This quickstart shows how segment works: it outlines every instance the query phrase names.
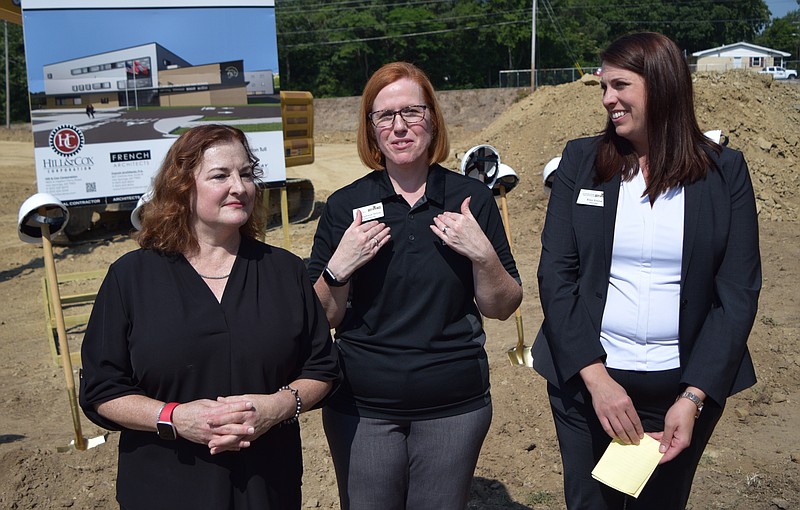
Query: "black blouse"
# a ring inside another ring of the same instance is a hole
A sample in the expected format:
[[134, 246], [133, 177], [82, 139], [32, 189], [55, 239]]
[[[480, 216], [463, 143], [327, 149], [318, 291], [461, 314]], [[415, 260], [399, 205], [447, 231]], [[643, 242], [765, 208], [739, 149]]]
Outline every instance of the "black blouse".
[[163, 441], [153, 432], [127, 430], [97, 414], [95, 405], [126, 395], [144, 395], [158, 400], [182, 402], [242, 394], [270, 394], [299, 377], [332, 382], [338, 377], [338, 366], [325, 314], [314, 292], [302, 261], [288, 252], [244, 237], [220, 303], [183, 256], [169, 256], [147, 249], [128, 253], [113, 264], [98, 294], [83, 342], [80, 404], [90, 421], [112, 430], [121, 430], [117, 498], [123, 509], [228, 508], [299, 508], [302, 464], [298, 425], [274, 427], [244, 450], [210, 456], [207, 447], [184, 440]]
[[497, 253], [506, 271], [519, 282], [519, 276], [491, 190], [481, 182], [432, 164], [427, 178], [425, 197], [412, 207], [394, 190], [386, 171], [374, 171], [331, 195], [318, 224], [309, 265], [311, 279], [315, 282], [338, 246], [344, 232], [352, 222], [355, 209], [371, 205], [382, 212], [376, 219], [391, 227], [391, 239], [376, 256], [352, 275], [348, 308], [335, 333], [344, 382], [327, 404], [341, 412], [382, 419], [427, 419], [453, 416], [478, 409], [490, 403], [488, 358], [484, 349], [485, 337], [481, 315], [475, 302], [472, 262], [444, 244], [430, 229], [435, 216], [446, 211], [459, 212], [464, 198], [471, 197], [470, 210]]

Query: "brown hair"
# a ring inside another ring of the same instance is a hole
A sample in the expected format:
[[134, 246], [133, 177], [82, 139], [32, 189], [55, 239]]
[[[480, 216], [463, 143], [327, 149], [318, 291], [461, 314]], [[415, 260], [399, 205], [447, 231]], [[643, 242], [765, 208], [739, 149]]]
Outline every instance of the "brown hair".
[[444, 119], [432, 85], [427, 75], [420, 69], [412, 64], [404, 62], [392, 62], [384, 65], [373, 74], [368, 81], [363, 91], [361, 101], [357, 139], [357, 147], [359, 156], [363, 164], [371, 169], [385, 169], [385, 157], [380, 150], [374, 129], [368, 117], [372, 109], [375, 98], [382, 89], [392, 83], [404, 78], [410, 79], [421, 87], [424, 99], [429, 111], [432, 133], [432, 141], [428, 149], [428, 164], [439, 163], [445, 160], [449, 155], [449, 141]]
[[[142, 207], [140, 214], [142, 229], [133, 236], [141, 247], [152, 249], [171, 254], [190, 253], [198, 249], [199, 245], [191, 224], [194, 213], [191, 208], [192, 197], [195, 192], [195, 178], [194, 173], [200, 164], [206, 150], [214, 145], [235, 142], [241, 143], [254, 167], [254, 175], [257, 179], [262, 174], [257, 167], [258, 159], [254, 156], [244, 133], [240, 130], [230, 126], [218, 124], [207, 124], [192, 128], [180, 136], [169, 149], [159, 170], [153, 181], [153, 195], [151, 200]], [[240, 235], [255, 238], [261, 230], [263, 225], [261, 206], [262, 191], [256, 180], [256, 193], [253, 212], [245, 224], [240, 227]]]
[[[692, 82], [689, 68], [678, 46], [671, 40], [660, 33], [643, 32], [623, 36], [614, 41], [600, 56], [603, 65], [609, 65], [633, 72], [643, 77], [645, 85], [646, 101], [646, 123], [648, 135], [648, 182], [645, 194], [649, 195], [652, 204], [661, 193], [677, 186], [694, 182], [704, 177], [709, 168], [717, 168], [705, 148], [719, 152], [722, 148], [704, 136], [697, 123], [694, 111]], [[603, 132], [596, 160], [598, 182], [608, 181], [620, 171], [624, 180], [632, 178], [639, 169], [638, 156], [629, 141], [617, 135], [610, 117]]]

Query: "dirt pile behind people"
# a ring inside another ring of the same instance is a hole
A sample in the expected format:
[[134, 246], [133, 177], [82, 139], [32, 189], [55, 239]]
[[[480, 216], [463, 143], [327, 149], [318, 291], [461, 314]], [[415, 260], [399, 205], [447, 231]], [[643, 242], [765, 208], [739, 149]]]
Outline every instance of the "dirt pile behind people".
[[[722, 73], [702, 73], [693, 75], [695, 94], [695, 109], [701, 130], [720, 129], [731, 147], [743, 152], [748, 163], [756, 192], [760, 218], [764, 220], [796, 220], [798, 216], [798, 163], [800, 159], [800, 85], [775, 81], [770, 77], [742, 71]], [[532, 194], [533, 199], [517, 206], [534, 207], [540, 202], [542, 182], [541, 173], [544, 166], [552, 157], [560, 155], [566, 142], [574, 138], [594, 135], [604, 128], [606, 115], [601, 103], [601, 90], [595, 79], [585, 83], [581, 81], [553, 87], [543, 87], [510, 107], [477, 136], [470, 138], [456, 148], [460, 153], [477, 143], [490, 143], [499, 149], [502, 161], [514, 168], [521, 178], [519, 195]]]

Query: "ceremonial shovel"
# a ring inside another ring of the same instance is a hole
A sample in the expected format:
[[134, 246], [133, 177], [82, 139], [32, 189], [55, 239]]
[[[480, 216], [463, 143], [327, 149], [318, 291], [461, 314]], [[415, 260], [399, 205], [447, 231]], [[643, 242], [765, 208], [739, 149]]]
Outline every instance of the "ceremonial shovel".
[[[57, 447], [57, 451], [64, 452], [72, 449], [85, 450], [106, 442], [107, 434], [88, 439], [82, 435], [81, 425], [71, 359], [62, 307], [54, 258], [50, 235], [49, 225], [43, 222], [41, 226], [45, 266], [51, 295], [57, 323], [57, 331], [59, 347], [73, 423], [75, 439], [66, 446]], [[47, 216], [46, 209], [42, 207], [38, 212], [43, 217]]]
[[[487, 185], [492, 190], [494, 195], [500, 195], [501, 211], [504, 228], [512, 255], [513, 248], [507, 208], [506, 191], [510, 191], [517, 185], [519, 178], [512, 168], [500, 162], [499, 152], [493, 146], [484, 144], [476, 146], [467, 151], [461, 160], [460, 173], [469, 177], [475, 178]], [[529, 347], [524, 344], [523, 322], [520, 308], [518, 307], [515, 312], [518, 340], [517, 345], [507, 352], [511, 364], [529, 367], [533, 367], [533, 358]]]
[[[521, 309], [519, 306], [515, 312], [515, 316], [518, 339], [516, 346], [508, 351], [507, 354], [512, 365], [526, 366], [530, 368], [534, 365], [530, 347], [524, 344], [524, 335]], [[509, 221], [508, 211], [505, 186], [499, 181], [501, 212], [505, 231], [511, 251], [513, 252], [513, 247]]]
[[56, 318], [58, 342], [66, 384], [75, 437], [67, 446], [57, 447], [57, 451], [62, 452], [73, 449], [82, 450], [96, 446], [105, 442], [106, 434], [87, 440], [82, 434], [79, 409], [65, 324], [51, 240], [51, 224], [58, 231], [64, 227], [69, 217], [68, 210], [57, 198], [45, 193], [38, 193], [29, 198], [21, 206], [18, 224], [20, 239], [30, 243], [41, 242], [43, 247], [45, 266], [52, 303]]

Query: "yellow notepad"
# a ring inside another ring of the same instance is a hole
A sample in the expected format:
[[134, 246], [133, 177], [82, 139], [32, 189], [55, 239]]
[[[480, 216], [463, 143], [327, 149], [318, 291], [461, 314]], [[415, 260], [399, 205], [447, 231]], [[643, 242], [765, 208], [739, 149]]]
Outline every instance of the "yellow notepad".
[[659, 452], [659, 442], [645, 434], [639, 445], [627, 445], [615, 440], [611, 443], [591, 473], [593, 478], [619, 491], [637, 498], [654, 471], [663, 454]]

